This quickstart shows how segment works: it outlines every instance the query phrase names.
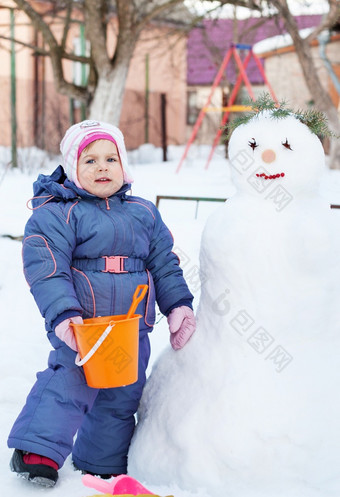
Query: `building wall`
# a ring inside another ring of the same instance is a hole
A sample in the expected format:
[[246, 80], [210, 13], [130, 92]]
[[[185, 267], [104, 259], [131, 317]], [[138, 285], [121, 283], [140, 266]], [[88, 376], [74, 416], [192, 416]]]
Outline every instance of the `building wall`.
[[[307, 86], [296, 54], [293, 50], [289, 52], [270, 56], [265, 59], [265, 69], [267, 77], [273, 88], [276, 95], [279, 100], [285, 99], [291, 107], [306, 109], [311, 102], [312, 98]], [[332, 85], [326, 68], [319, 54], [319, 47], [311, 47], [317, 73], [323, 85], [327, 91], [331, 92]], [[339, 60], [340, 42], [334, 42], [327, 45], [327, 56], [333, 63]], [[339, 98], [333, 88], [333, 100], [339, 102]]]
[[[11, 101], [13, 97], [11, 95], [11, 73], [16, 74], [16, 104], [17, 118], [21, 125], [18, 129], [18, 135], [21, 139], [23, 144], [27, 144], [31, 142], [32, 136], [29, 117], [32, 98], [32, 63], [33, 59], [28, 49], [22, 46], [16, 46], [15, 63], [15, 68], [11, 67], [11, 45], [9, 41], [5, 40], [1, 40], [0, 51], [0, 63], [1, 67], [0, 82], [0, 124], [1, 128], [0, 141], [1, 146], [10, 144], [11, 128]], [[25, 15], [15, 13], [15, 36], [20, 35], [20, 39], [25, 39], [29, 44], [32, 40], [31, 33], [31, 29], [27, 24], [27, 19]], [[10, 11], [7, 9], [0, 9], [0, 17], [1, 33], [10, 38]]]
[[[219, 128], [223, 114], [222, 108], [223, 104], [223, 88], [217, 87], [212, 96], [210, 105], [209, 105], [205, 114], [201, 125], [197, 133], [195, 140], [195, 144], [199, 145], [204, 144], [211, 144]], [[188, 89], [188, 94], [190, 93], [196, 97], [192, 100], [196, 108], [196, 119], [201, 109], [205, 108], [208, 98], [211, 92], [211, 86], [190, 86]], [[187, 122], [186, 129], [186, 141], [188, 141], [190, 136], [192, 133], [196, 120], [193, 122]], [[192, 109], [192, 114], [194, 118], [194, 109]]]
[[121, 127], [125, 133], [127, 142], [130, 148], [145, 142], [145, 121], [146, 57], [149, 56], [149, 141], [157, 146], [161, 146], [161, 94], [166, 94], [166, 123], [168, 144], [185, 144], [186, 95], [186, 38], [182, 35], [176, 34], [168, 27], [158, 28], [154, 26], [142, 34], [132, 59], [128, 75], [121, 119]]

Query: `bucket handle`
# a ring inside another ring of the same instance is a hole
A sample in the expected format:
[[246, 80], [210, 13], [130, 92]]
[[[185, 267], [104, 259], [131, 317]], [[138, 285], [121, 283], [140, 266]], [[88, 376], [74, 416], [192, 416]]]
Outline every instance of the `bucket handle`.
[[80, 358], [79, 351], [75, 359], [75, 364], [80, 367], [81, 366], [88, 362], [88, 361], [98, 349], [107, 337], [115, 325], [114, 321], [110, 321], [109, 324], [97, 341], [89, 351], [84, 357], [83, 359]]
[[132, 302], [128, 311], [126, 315], [126, 319], [130, 319], [133, 315], [139, 303], [141, 302], [145, 295], [148, 289], [148, 285], [144, 284], [140, 284], [142, 285], [138, 285], [133, 295], [133, 297]]

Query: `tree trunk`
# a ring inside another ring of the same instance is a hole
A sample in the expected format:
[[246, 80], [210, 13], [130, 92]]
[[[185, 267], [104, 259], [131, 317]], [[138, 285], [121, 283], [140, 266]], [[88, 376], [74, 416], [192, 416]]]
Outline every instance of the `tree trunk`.
[[90, 105], [89, 119], [92, 119], [106, 121], [118, 126], [122, 107], [126, 80], [129, 67], [129, 61], [122, 61], [121, 63], [117, 64], [109, 71], [99, 75], [97, 86], [93, 99]]
[[[136, 20], [137, 14], [135, 5], [133, 1], [120, 0], [116, 0], [116, 4], [119, 27], [116, 49], [113, 57], [110, 61], [106, 49], [106, 38], [103, 34], [103, 29], [101, 24], [102, 14], [99, 10], [97, 0], [85, 0], [86, 10], [85, 14], [88, 36], [91, 42], [93, 59], [96, 65], [98, 76], [98, 82], [90, 108], [90, 118], [107, 121], [118, 126], [122, 107], [125, 85], [132, 56], [142, 28], [141, 23]], [[101, 5], [104, 5], [103, 0], [100, 1]]]
[[[297, 55], [299, 59], [307, 85], [317, 108], [325, 114], [328, 120], [329, 127], [335, 135], [340, 136], [340, 123], [337, 110], [329, 94], [322, 84], [316, 70], [312, 56], [310, 45], [307, 40], [302, 40], [299, 35], [294, 41]], [[340, 169], [340, 140], [333, 138], [330, 143], [330, 161], [329, 166], [333, 169]]]
[[[296, 22], [289, 10], [286, 0], [272, 0], [282, 17], [286, 28], [292, 38], [295, 48], [304, 76], [305, 81], [318, 110], [322, 111], [327, 117], [329, 126], [335, 135], [340, 135], [340, 123], [337, 110], [331, 99], [329, 94], [322, 84], [317, 72], [312, 55], [310, 44], [309, 45], [310, 37], [304, 39], [300, 36]], [[340, 140], [335, 138], [331, 139], [330, 162], [329, 166], [333, 169], [340, 169]], [[330, 23], [333, 21], [329, 12]]]

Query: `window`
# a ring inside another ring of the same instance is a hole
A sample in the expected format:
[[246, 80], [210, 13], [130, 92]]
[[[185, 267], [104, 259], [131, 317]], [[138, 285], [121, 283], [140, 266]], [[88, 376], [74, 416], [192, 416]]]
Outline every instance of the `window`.
[[197, 91], [192, 91], [192, 90], [187, 92], [187, 118], [186, 120], [188, 125], [194, 125], [198, 117], [200, 110], [198, 107], [197, 102]]

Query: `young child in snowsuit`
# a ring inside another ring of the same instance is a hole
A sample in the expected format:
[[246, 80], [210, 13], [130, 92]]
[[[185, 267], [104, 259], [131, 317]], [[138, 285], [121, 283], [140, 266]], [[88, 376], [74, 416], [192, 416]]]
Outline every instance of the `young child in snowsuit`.
[[[25, 276], [45, 322], [48, 337], [53, 347], [48, 360], [48, 369], [37, 374], [37, 380], [9, 435], [8, 446], [15, 449], [10, 464], [12, 470], [27, 479], [48, 486], [53, 486], [58, 479], [58, 470], [71, 452], [75, 468], [104, 477], [126, 473], [128, 449], [134, 429], [136, 413], [145, 381], [150, 349], [148, 334], [152, 329], [155, 319], [155, 300], [163, 314], [168, 317], [171, 344], [176, 351], [188, 341], [195, 329], [195, 321], [192, 309], [192, 296], [184, 280], [177, 256], [172, 252], [173, 240], [156, 207], [149, 201], [128, 194], [132, 181], [127, 165], [127, 156], [122, 133], [114, 125], [93, 121], [85, 121], [70, 127], [60, 145], [64, 167], [59, 166], [51, 175], [40, 175], [34, 185], [33, 213], [26, 226], [23, 244], [23, 259]], [[139, 304], [136, 313], [142, 314], [139, 327], [139, 371], [137, 383], [117, 388], [97, 389], [87, 386], [82, 368], [75, 365], [77, 346], [70, 323], [82, 323], [83, 318], [99, 316], [127, 314], [134, 292], [138, 284], [149, 285], [147, 297]]]

